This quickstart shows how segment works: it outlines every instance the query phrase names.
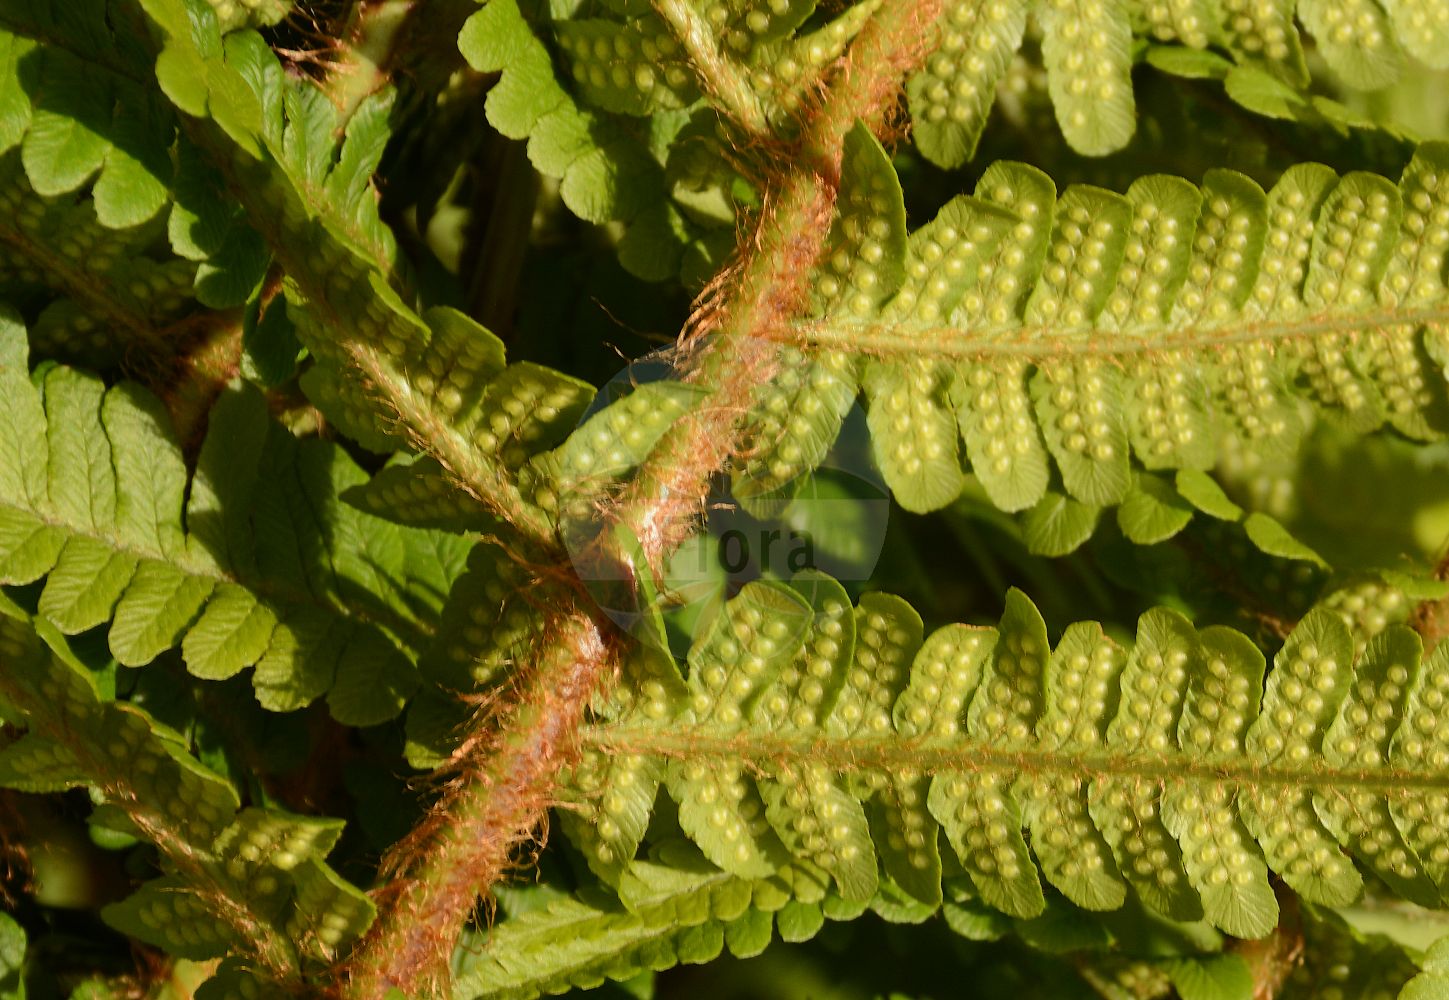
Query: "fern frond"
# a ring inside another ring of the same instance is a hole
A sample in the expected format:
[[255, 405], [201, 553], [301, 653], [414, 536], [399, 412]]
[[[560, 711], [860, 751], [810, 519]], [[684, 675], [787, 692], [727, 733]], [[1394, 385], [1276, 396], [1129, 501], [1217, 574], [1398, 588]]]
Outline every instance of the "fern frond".
[[1445, 42], [1449, 40], [1449, 9], [1439, 0], [1408, 0], [1380, 5], [1370, 0], [1222, 0], [1114, 0], [1104, 3], [1052, 0], [1037, 6], [1024, 0], [955, 0], [935, 24], [930, 53], [908, 86], [916, 144], [926, 158], [944, 167], [959, 167], [972, 157], [994, 101], [996, 90], [1027, 34], [1029, 22], [1040, 32], [1042, 56], [1058, 123], [1071, 146], [1085, 155], [1101, 155], [1121, 149], [1134, 134], [1135, 107], [1131, 77], [1134, 39], [1145, 38], [1201, 50], [1210, 46], [1227, 50], [1243, 69], [1265, 71], [1294, 97], [1310, 83], [1298, 23], [1308, 30], [1332, 71], [1349, 86], [1374, 90], [1398, 79], [1407, 53], [1434, 68], [1446, 66]]
[[828, 914], [843, 920], [854, 914], [836, 902], [801, 903], [790, 885], [782, 879], [749, 880], [714, 869], [687, 844], [675, 841], [661, 845], [654, 858], [633, 862], [620, 888], [623, 902], [599, 894], [570, 897], [558, 895], [461, 943], [453, 994], [461, 1000], [519, 1000], [629, 978], [641, 972], [710, 961], [727, 949], [736, 957], [750, 957], [763, 951], [776, 932], [790, 942], [813, 939]]
[[328, 961], [366, 929], [375, 911], [370, 900], [323, 862], [341, 833], [341, 821], [318, 820], [259, 808], [241, 808], [236, 789], [193, 757], [185, 741], [135, 706], [102, 698], [92, 673], [70, 653], [64, 641], [43, 618], [31, 618], [6, 598], [0, 598], [0, 698], [26, 735], [0, 750], [0, 786], [35, 792], [90, 787], [124, 819], [125, 832], [153, 842], [162, 854], [163, 873], [101, 914], [116, 929], [177, 956], [201, 959], [243, 954], [252, 968], [243, 976], [250, 991], [294, 986], [306, 971]]
[[[487, 97], [488, 121], [506, 137], [528, 140], [528, 158], [542, 175], [559, 179], [562, 201], [579, 217], [595, 223], [622, 222], [626, 230], [619, 247], [621, 263], [640, 277], [657, 280], [678, 274], [684, 249], [700, 237], [696, 228], [670, 199], [662, 155], [684, 118], [661, 116], [662, 135], [651, 135], [643, 125], [610, 115], [608, 101], [600, 112], [583, 108], [556, 77], [550, 54], [517, 0], [491, 0], [469, 20], [459, 40], [460, 51], [477, 71], [503, 73]], [[616, 72], [627, 72], [631, 88], [641, 71], [621, 55], [595, 67], [604, 90]], [[647, 69], [648, 80], [680, 70], [651, 64]], [[597, 43], [615, 54], [612, 39], [589, 39], [589, 54]], [[642, 36], [631, 43], [627, 55], [637, 57], [643, 50]], [[623, 42], [632, 29], [620, 25], [613, 31]], [[659, 91], [667, 89], [667, 78], [659, 78]]]
[[416, 682], [413, 663], [432, 631], [437, 612], [468, 547], [456, 536], [400, 528], [342, 505], [337, 496], [366, 477], [339, 448], [317, 441], [299, 441], [266, 418], [265, 402], [251, 390], [226, 393], [211, 416], [210, 431], [189, 486], [184, 460], [159, 401], [130, 384], [107, 388], [95, 378], [61, 366], [48, 369], [36, 385], [27, 370], [24, 328], [12, 318], [4, 323], [0, 378], [7, 420], [0, 430], [4, 475], [0, 482], [0, 580], [13, 585], [47, 578], [39, 600], [40, 613], [69, 634], [110, 622], [109, 645], [119, 663], [137, 667], [178, 646], [192, 674], [220, 680], [255, 665], [254, 683], [264, 707], [291, 710], [326, 694], [335, 717], [353, 724], [372, 724], [396, 714]]
[[1368, 872], [1401, 897], [1437, 905], [1449, 883], [1442, 819], [1445, 753], [1435, 719], [1449, 681], [1449, 646], [1422, 660], [1419, 638], [1403, 626], [1386, 627], [1355, 662], [1352, 634], [1335, 611], [1315, 610], [1293, 631], [1263, 683], [1264, 659], [1248, 638], [1218, 626], [1199, 631], [1177, 613], [1157, 608], [1140, 618], [1135, 643], [1121, 647], [1092, 623], [1071, 625], [1053, 648], [1038, 611], [1015, 590], [997, 629], [949, 625], [923, 638], [919, 616], [900, 599], [873, 593], [852, 610], [840, 585], [809, 575], [792, 585], [750, 583], [694, 643], [683, 688], [651, 681], [621, 714], [586, 731], [587, 760], [574, 777], [586, 823], [568, 823], [597, 873], [623, 878], [660, 785], [679, 806], [679, 825], [715, 866], [744, 878], [763, 878], [796, 864], [826, 872], [843, 900], [873, 897], [876, 870], [928, 906], [941, 902], [937, 830], [942, 831], [986, 904], [1017, 917], [1033, 917], [1045, 906], [1039, 874], [1085, 910], [1115, 910], [1131, 892], [1172, 919], [1206, 919], [1236, 937], [1261, 937], [1276, 925], [1278, 907], [1266, 878], [1271, 869], [1307, 901], [1340, 906], [1356, 897]]
[[289, 81], [273, 53], [254, 32], [235, 32], [223, 42], [214, 18], [194, 0], [145, 0], [143, 6], [164, 39], [156, 70], [163, 90], [186, 116], [194, 138], [237, 183], [249, 222], [262, 234], [286, 272], [287, 314], [317, 363], [303, 375], [302, 386], [332, 420], [363, 446], [385, 452], [414, 447], [433, 454], [454, 486], [546, 550], [556, 545], [551, 516], [521, 494], [512, 473], [531, 448], [546, 448], [568, 424], [585, 386], [579, 381], [529, 364], [506, 369], [502, 342], [464, 314], [440, 306], [419, 315], [398, 290], [394, 239], [379, 217], [370, 178], [385, 145], [390, 94], [371, 96], [349, 119], [339, 148], [330, 135], [338, 114], [308, 81]]
[[[1085, 155], [1102, 155], [1124, 148], [1136, 129], [1132, 78], [1135, 42], [1149, 40], [1203, 50], [1210, 46], [1228, 51], [1241, 68], [1280, 82], [1293, 102], [1310, 83], [1298, 23], [1308, 30], [1332, 71], [1352, 88], [1377, 89], [1398, 79], [1407, 52], [1433, 67], [1445, 66], [1444, 42], [1449, 39], [1449, 10], [1438, 0], [1380, 5], [1373, 1], [1280, 0], [1270, 3], [1145, 0], [1051, 0], [1037, 5], [1027, 0], [957, 0], [946, 5], [925, 28], [925, 58], [907, 86], [915, 143], [926, 158], [943, 167], [959, 167], [972, 157], [1001, 82], [1027, 37], [1037, 38], [1058, 123], [1071, 146]], [[684, 0], [660, 3], [657, 11], [625, 10], [555, 21], [552, 28], [581, 99], [604, 111], [638, 116], [689, 107], [703, 98], [749, 132], [760, 135], [786, 124], [825, 64], [836, 56], [874, 4], [857, 3], [828, 25], [795, 33], [810, 21], [814, 3], [717, 3], [703, 10]]]
[[226, 308], [241, 305], [254, 290], [269, 261], [263, 245], [244, 227], [187, 140], [177, 137], [174, 112], [151, 85], [151, 66], [136, 38], [117, 32], [111, 22], [123, 12], [104, 1], [76, 5], [41, 3], [0, 13], [0, 190], [8, 210], [0, 234], [5, 253], [0, 278], [11, 301], [39, 313], [32, 335], [46, 351], [90, 361], [111, 360], [131, 347], [163, 351], [199, 307]]
[[[1328, 418], [1361, 433], [1387, 425], [1415, 439], [1435, 439], [1449, 426], [1449, 405], [1440, 368], [1446, 303], [1444, 253], [1449, 241], [1449, 148], [1422, 146], [1398, 186], [1369, 174], [1336, 175], [1314, 164], [1293, 168], [1267, 195], [1245, 176], [1210, 171], [1201, 189], [1171, 177], [1144, 177], [1124, 196], [1080, 185], [1056, 197], [1049, 179], [1027, 166], [999, 163], [985, 171], [974, 198], [959, 197], [907, 240], [899, 187], [884, 153], [862, 129], [846, 159], [838, 226], [851, 237], [833, 250], [815, 280], [821, 313], [793, 331], [803, 355], [846, 384], [858, 378], [869, 403], [873, 451], [890, 487], [907, 510], [933, 510], [955, 499], [968, 469], [1002, 510], [1024, 510], [1044, 502], [1056, 474], [1071, 499], [1093, 508], [1141, 497], [1139, 470], [1203, 470], [1214, 464], [1223, 435], [1239, 434], [1247, 448], [1273, 455], [1287, 455], [1302, 433], [1301, 400], [1311, 402]], [[819, 451], [799, 448], [796, 437], [834, 439], [844, 412], [838, 407], [812, 407], [788, 419], [784, 434], [773, 430], [794, 390], [782, 382], [761, 389], [752, 419], [761, 448], [750, 461], [788, 476], [807, 472]]]

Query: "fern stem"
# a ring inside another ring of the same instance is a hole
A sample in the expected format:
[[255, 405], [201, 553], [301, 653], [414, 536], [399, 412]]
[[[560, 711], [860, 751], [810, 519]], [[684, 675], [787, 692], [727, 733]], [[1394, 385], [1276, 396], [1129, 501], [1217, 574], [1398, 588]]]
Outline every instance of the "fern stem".
[[[1449, 633], [1449, 597], [1425, 599], [1416, 606], [1408, 623], [1424, 640], [1426, 651], [1432, 651]], [[1434, 570], [1434, 578], [1441, 581], [1449, 580], [1449, 549], [1444, 549], [1441, 553]]]
[[398, 872], [381, 903], [380, 916], [344, 968], [338, 994], [348, 1000], [382, 1000], [393, 987], [415, 997], [446, 982], [449, 957], [478, 899], [507, 871], [515, 849], [539, 829], [558, 774], [577, 755], [576, 738], [591, 698], [612, 665], [611, 649], [597, 623], [582, 616], [566, 616], [539, 641], [544, 654], [509, 702], [488, 719], [487, 731], [498, 733], [485, 745], [464, 753], [456, 765], [460, 773], [431, 815], [400, 844], [388, 864]]
[[[564, 616], [538, 643], [539, 660], [513, 700], [496, 716], [494, 750], [475, 765], [468, 762], [430, 819], [409, 835], [392, 864], [400, 873], [371, 931], [348, 962], [339, 995], [350, 1000], [380, 1000], [393, 987], [410, 994], [445, 981], [448, 957], [470, 910], [506, 870], [513, 849], [538, 828], [560, 769], [572, 756], [590, 697], [612, 665], [612, 654], [597, 624], [587, 618]], [[756, 333], [794, 313], [803, 296], [802, 275], [817, 254], [829, 227], [843, 135], [858, 118], [878, 122], [894, 99], [920, 36], [918, 21], [937, 10], [936, 0], [887, 4], [861, 32], [840, 71], [839, 83], [803, 140], [800, 155], [782, 181], [750, 244], [761, 249], [744, 260], [734, 298], [723, 305], [723, 335], [711, 345], [700, 373], [715, 391], [710, 405], [672, 429], [621, 506], [620, 516], [637, 534], [651, 563], [682, 539], [688, 518], [680, 518], [679, 498], [692, 498], [728, 457], [739, 407], [770, 372], [772, 350]]]
[[839, 65], [839, 74], [805, 136], [804, 151], [811, 158], [827, 158], [838, 167], [843, 138], [856, 121], [861, 121], [879, 135], [896, 105], [904, 79], [927, 54], [928, 28], [942, 12], [942, 0], [898, 0], [884, 3], [863, 28]]
[[253, 911], [250, 902], [219, 881], [206, 863], [212, 845], [194, 843], [179, 829], [165, 807], [165, 801], [136, 787], [134, 774], [118, 764], [108, 747], [99, 746], [73, 729], [64, 716], [54, 711], [55, 705], [8, 670], [0, 672], [0, 696], [24, 713], [29, 734], [67, 747], [86, 774], [88, 783], [100, 791], [106, 801], [122, 810], [146, 840], [155, 845], [172, 869], [182, 876], [198, 897], [207, 901], [213, 914], [231, 928], [251, 960], [278, 985], [298, 984], [299, 959], [294, 945], [276, 932], [269, 920]]
[[740, 67], [720, 49], [717, 32], [706, 21], [691, 0], [654, 0], [655, 9], [671, 29], [688, 54], [690, 62], [703, 88], [715, 104], [747, 132], [757, 137], [767, 136], [771, 129], [762, 103]]
[[799, 145], [788, 161], [789, 169], [766, 194], [754, 233], [741, 242], [745, 251], [732, 270], [719, 277], [696, 311], [701, 320], [696, 332], [716, 335], [698, 353], [690, 378], [713, 391], [707, 403], [673, 425], [643, 467], [619, 507], [618, 518], [635, 533], [647, 563], [654, 567], [693, 530], [694, 518], [710, 477], [725, 465], [734, 449], [738, 422], [756, 388], [774, 375], [777, 339], [785, 339], [807, 296], [804, 280], [824, 244], [831, 223], [844, 136], [858, 119], [878, 130], [898, 96], [901, 82], [920, 55], [924, 27], [939, 11], [939, 0], [901, 0], [883, 5], [864, 26], [837, 67], [834, 82], [806, 122]]

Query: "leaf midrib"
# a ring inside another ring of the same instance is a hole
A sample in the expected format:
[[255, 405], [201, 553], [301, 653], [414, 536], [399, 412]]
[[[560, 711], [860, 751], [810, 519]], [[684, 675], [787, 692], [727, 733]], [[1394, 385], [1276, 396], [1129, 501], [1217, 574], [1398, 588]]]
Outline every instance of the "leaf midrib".
[[401, 637], [411, 634], [425, 641], [435, 630], [424, 620], [407, 620], [395, 615], [383, 616], [373, 615], [336, 600], [329, 600], [310, 591], [291, 588], [269, 579], [247, 580], [230, 574], [214, 564], [206, 564], [196, 559], [189, 549], [191, 535], [186, 535], [189, 551], [176, 556], [136, 545], [114, 534], [94, 530], [1, 498], [0, 507], [9, 509], [63, 534], [67, 538], [84, 538], [121, 555], [167, 565], [191, 577], [239, 586], [277, 608], [299, 605], [307, 605], [360, 624], [384, 628]]
[[[614, 947], [548, 967], [543, 975], [509, 978], [502, 986], [488, 981], [487, 968], [464, 971], [453, 984], [457, 995], [467, 995], [466, 990], [486, 989], [474, 997], [486, 997], [500, 990], [572, 981], [572, 975], [592, 970], [600, 961], [617, 958], [625, 949]], [[537, 927], [528, 928], [534, 941], [541, 937], [554, 938], [563, 930], [578, 928], [600, 920], [632, 917], [648, 921], [648, 914], [677, 906], [679, 902], [708, 894], [732, 881], [745, 881], [732, 874], [722, 872], [708, 876], [697, 884], [650, 900], [645, 907], [633, 910], [623, 909], [613, 913], [601, 910], [565, 924], [550, 924], [542, 920]], [[681, 931], [708, 924], [725, 922], [711, 912], [704, 920], [693, 923], [679, 923], [676, 915], [671, 915], [657, 923], [647, 925], [628, 935], [629, 950], [637, 949], [657, 940], [678, 935]], [[487, 948], [490, 942], [485, 939], [482, 947]]]
[[1024, 776], [1065, 775], [1087, 780], [1102, 778], [1233, 786], [1244, 789], [1266, 786], [1396, 793], [1449, 791], [1449, 771], [1433, 772], [1390, 766], [1370, 768], [1334, 768], [1326, 766], [1322, 754], [1314, 757], [1314, 766], [1297, 768], [1239, 757], [1206, 760], [1187, 750], [1155, 754], [1145, 751], [1120, 751], [1107, 748], [1084, 750], [1007, 749], [976, 738], [891, 737], [842, 737], [755, 731], [730, 732], [684, 727], [663, 730], [629, 723], [596, 724], [580, 731], [584, 745], [606, 753], [655, 755], [679, 759], [727, 758], [758, 770], [791, 762], [820, 763], [839, 772], [914, 772], [919, 775], [986, 772]]
[[1449, 321], [1449, 300], [1430, 306], [1408, 309], [1306, 312], [1283, 318], [1262, 317], [1210, 327], [1203, 324], [1146, 326], [1123, 329], [1080, 327], [1063, 332], [1059, 326], [1023, 325], [973, 331], [950, 325], [923, 326], [906, 321], [853, 322], [836, 319], [808, 321], [761, 334], [775, 340], [874, 355], [902, 355], [976, 359], [1003, 356], [1033, 360], [1063, 356], [1118, 357], [1178, 350], [1208, 349], [1242, 343], [1285, 342], [1352, 333], [1374, 335], [1382, 328], [1432, 325]]

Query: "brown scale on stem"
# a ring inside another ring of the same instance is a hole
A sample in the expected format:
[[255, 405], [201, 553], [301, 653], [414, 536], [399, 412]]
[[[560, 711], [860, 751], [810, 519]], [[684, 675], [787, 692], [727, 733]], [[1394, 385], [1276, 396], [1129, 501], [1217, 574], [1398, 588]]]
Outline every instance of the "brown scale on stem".
[[938, 2], [890, 4], [868, 22], [836, 69], [834, 81], [805, 112], [805, 126], [791, 156], [784, 158], [788, 171], [767, 191], [758, 221], [731, 266], [705, 292], [683, 339], [691, 360], [685, 379], [713, 388], [709, 403], [684, 417], [664, 436], [612, 514], [638, 537], [646, 561], [657, 571], [669, 553], [693, 532], [703, 509], [709, 481], [739, 450], [740, 416], [747, 411], [756, 389], [774, 377], [779, 347], [771, 342], [806, 310], [808, 277], [824, 246], [833, 216], [844, 135], [857, 119], [883, 132], [898, 102], [900, 83], [922, 54], [923, 29], [939, 12]]
[[429, 816], [395, 848], [384, 869], [394, 875], [379, 899], [381, 916], [340, 973], [337, 996], [381, 998], [393, 987], [412, 997], [442, 990], [452, 949], [482, 895], [510, 869], [516, 849], [541, 833], [544, 814], [553, 798], [558, 773], [578, 756], [577, 734], [593, 694], [611, 671], [615, 649], [600, 624], [585, 616], [562, 616], [538, 643], [546, 652], [517, 682], [512, 694], [498, 699], [484, 718], [485, 736], [462, 748], [450, 765], [456, 773]]

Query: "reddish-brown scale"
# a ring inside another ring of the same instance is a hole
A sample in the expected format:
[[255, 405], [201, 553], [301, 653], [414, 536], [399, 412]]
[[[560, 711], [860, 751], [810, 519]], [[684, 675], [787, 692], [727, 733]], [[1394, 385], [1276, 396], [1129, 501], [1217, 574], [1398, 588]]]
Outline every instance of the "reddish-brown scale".
[[577, 735], [590, 699], [613, 666], [613, 650], [599, 623], [583, 616], [563, 618], [540, 640], [547, 653], [484, 721], [494, 735], [462, 749], [452, 765], [458, 772], [429, 816], [396, 849], [387, 866], [398, 874], [380, 899], [381, 915], [342, 971], [337, 988], [342, 997], [381, 997], [394, 987], [413, 997], [438, 988], [446, 981], [449, 955], [480, 897], [508, 871], [518, 847], [539, 832], [560, 771], [577, 757]]

